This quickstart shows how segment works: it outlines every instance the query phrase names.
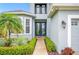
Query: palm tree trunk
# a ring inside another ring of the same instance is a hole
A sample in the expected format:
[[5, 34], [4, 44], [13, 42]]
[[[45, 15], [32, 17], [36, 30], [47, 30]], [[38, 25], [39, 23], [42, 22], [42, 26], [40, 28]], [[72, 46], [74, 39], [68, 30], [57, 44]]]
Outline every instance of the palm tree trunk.
[[9, 30], [9, 34], [8, 38], [10, 39], [10, 33], [11, 35], [10, 30], [9, 28]]

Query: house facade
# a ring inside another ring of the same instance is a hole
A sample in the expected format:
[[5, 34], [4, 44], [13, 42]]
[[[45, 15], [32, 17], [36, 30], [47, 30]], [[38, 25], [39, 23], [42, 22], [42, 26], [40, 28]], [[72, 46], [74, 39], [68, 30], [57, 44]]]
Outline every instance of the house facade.
[[52, 4], [52, 8], [50, 12], [49, 13], [48, 17], [51, 18], [51, 22], [50, 22], [52, 27], [50, 27], [50, 37], [56, 44], [58, 51], [60, 51], [66, 47], [70, 47], [76, 51], [79, 51], [79, 45], [78, 47], [79, 43], [79, 33], [78, 35], [79, 31], [79, 4]]
[[[51, 4], [47, 4], [47, 3], [32, 3], [30, 4], [30, 9], [29, 12], [26, 12], [21, 10], [10, 11], [8, 13], [13, 13], [13, 14], [16, 14], [21, 20], [22, 21], [22, 24], [24, 29], [24, 32], [19, 34], [14, 34], [14, 33], [11, 33], [11, 37], [24, 36], [27, 37], [28, 39], [32, 39], [33, 37], [35, 37], [35, 36], [48, 36], [49, 35], [49, 31], [48, 30], [49, 30], [48, 25], [49, 22], [48, 22], [48, 16], [47, 15], [48, 15], [48, 12]], [[30, 12], [30, 13], [29, 13]]]
[[[78, 36], [79, 30], [79, 4], [58, 4], [42, 3], [34, 3], [30, 4], [30, 13], [28, 13], [24, 11], [18, 11], [10, 12], [16, 14], [17, 14], [19, 18], [21, 18], [22, 23], [24, 30], [24, 32], [20, 34], [18, 34], [20, 36], [24, 36], [30, 39], [36, 36], [46, 36], [50, 37], [53, 42], [54, 40], [54, 42], [56, 45], [57, 49], [59, 52], [66, 47], [70, 47], [74, 49], [75, 51], [79, 51], [79, 45], [78, 47], [79, 43], [78, 44], [79, 40], [79, 34]], [[11, 36], [13, 37], [17, 37], [17, 35], [17, 34], [13, 34], [12, 32]]]

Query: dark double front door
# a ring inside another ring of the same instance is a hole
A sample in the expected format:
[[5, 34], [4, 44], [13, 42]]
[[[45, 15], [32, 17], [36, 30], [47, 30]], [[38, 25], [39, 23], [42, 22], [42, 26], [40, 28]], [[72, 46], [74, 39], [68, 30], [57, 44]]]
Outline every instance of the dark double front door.
[[35, 35], [38, 36], [46, 36], [46, 22], [35, 22]]

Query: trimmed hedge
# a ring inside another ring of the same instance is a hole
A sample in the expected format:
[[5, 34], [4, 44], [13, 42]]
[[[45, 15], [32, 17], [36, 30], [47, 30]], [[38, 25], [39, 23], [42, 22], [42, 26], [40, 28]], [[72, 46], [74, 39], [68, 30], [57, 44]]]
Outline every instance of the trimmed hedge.
[[45, 36], [45, 41], [46, 47], [49, 53], [50, 52], [56, 52], [56, 48], [55, 44], [50, 38], [46, 37]]
[[0, 47], [0, 55], [23, 55], [28, 54], [29, 55], [33, 53], [36, 43], [36, 38], [33, 38], [28, 44], [20, 46], [10, 47]]

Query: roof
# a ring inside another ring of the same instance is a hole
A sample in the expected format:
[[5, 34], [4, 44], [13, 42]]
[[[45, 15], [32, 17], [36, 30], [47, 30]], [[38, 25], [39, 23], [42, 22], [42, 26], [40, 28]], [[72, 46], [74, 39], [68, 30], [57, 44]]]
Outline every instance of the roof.
[[53, 3], [51, 6], [50, 10], [48, 14], [48, 17], [52, 17], [55, 13], [56, 11], [61, 10], [79, 10], [79, 3]]
[[10, 11], [6, 11], [9, 12], [27, 12], [23, 10], [12, 10]]
[[29, 17], [34, 17], [36, 16], [31, 13], [27, 12], [23, 10], [14, 10], [12, 11], [6, 11], [2, 13], [7, 13], [11, 14], [9, 13], [13, 14], [24, 15], [31, 16]]

